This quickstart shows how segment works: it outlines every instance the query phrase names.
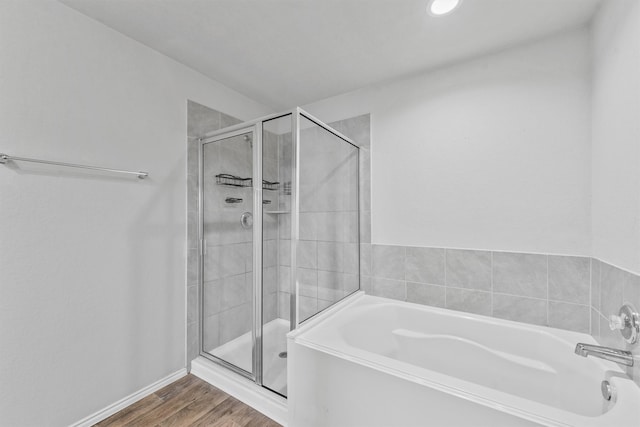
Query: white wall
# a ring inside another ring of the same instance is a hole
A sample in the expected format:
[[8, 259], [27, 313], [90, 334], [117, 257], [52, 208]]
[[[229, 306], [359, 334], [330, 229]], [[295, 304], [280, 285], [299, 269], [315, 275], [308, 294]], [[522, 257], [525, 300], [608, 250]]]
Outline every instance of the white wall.
[[304, 108], [328, 122], [368, 112], [372, 113], [372, 243], [384, 244], [467, 248], [588, 255], [590, 250], [590, 91], [588, 30], [580, 29], [524, 46], [399, 81], [366, 88], [309, 105]]
[[592, 204], [593, 226], [593, 253], [595, 257], [640, 274], [640, 3], [636, 0], [605, 1], [594, 21], [592, 32], [593, 54], [593, 101], [592, 124], [593, 166], [593, 199]]
[[270, 110], [54, 1], [2, 0], [0, 6], [0, 151], [14, 155], [149, 171], [150, 179], [102, 177], [98, 174], [44, 167], [20, 164], [21, 170], [0, 166], [0, 426], [64, 426], [74, 422], [185, 366], [186, 106], [187, 98], [244, 119], [266, 114]]

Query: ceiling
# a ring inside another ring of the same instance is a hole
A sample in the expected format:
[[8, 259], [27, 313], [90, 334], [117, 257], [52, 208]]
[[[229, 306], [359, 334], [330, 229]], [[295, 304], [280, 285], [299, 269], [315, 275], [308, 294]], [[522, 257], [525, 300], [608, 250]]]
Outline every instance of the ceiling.
[[82, 13], [274, 109], [282, 109], [305, 104], [373, 84], [423, 72], [429, 69], [501, 49], [588, 23], [600, 0], [464, 0], [458, 10], [448, 16], [434, 17], [426, 12], [428, 0], [58, 0]]

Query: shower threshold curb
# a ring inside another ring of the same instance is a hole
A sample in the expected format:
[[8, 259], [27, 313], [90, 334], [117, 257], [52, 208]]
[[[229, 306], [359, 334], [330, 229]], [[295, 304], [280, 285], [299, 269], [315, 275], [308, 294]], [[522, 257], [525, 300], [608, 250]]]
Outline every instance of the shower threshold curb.
[[231, 372], [227, 369], [201, 356], [192, 361], [190, 373], [225, 392], [230, 395], [255, 409], [285, 427], [287, 426], [288, 416], [288, 408], [286, 399], [271, 392], [245, 378]]

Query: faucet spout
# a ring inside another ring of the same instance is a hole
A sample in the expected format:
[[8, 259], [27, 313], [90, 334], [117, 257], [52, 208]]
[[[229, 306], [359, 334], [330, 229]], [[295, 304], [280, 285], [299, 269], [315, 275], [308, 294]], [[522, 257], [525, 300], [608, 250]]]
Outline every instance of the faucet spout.
[[628, 351], [607, 347], [582, 343], [578, 343], [575, 348], [575, 353], [583, 357], [591, 356], [618, 363], [628, 366], [634, 366], [634, 359], [632, 353]]

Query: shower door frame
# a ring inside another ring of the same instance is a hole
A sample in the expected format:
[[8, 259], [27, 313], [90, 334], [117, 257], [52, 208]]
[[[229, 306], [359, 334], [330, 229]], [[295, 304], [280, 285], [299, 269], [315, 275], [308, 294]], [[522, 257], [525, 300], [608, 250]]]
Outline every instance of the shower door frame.
[[[299, 327], [297, 276], [297, 244], [299, 240], [299, 214], [300, 200], [299, 185], [300, 173], [299, 169], [300, 151], [300, 117], [305, 118], [356, 148], [358, 154], [356, 164], [356, 186], [357, 216], [356, 229], [358, 233], [357, 243], [358, 253], [358, 288], [355, 292], [361, 289], [360, 264], [360, 205], [359, 146], [351, 139], [300, 108], [290, 110], [265, 116], [207, 133], [198, 139], [198, 261], [198, 281], [199, 321], [198, 326], [199, 354], [207, 359], [228, 369], [254, 382], [263, 388], [263, 369], [262, 338], [263, 318], [262, 314], [263, 302], [262, 258], [263, 250], [263, 216], [262, 161], [264, 122], [291, 115], [292, 152], [291, 191], [291, 241], [290, 268], [292, 273], [290, 283], [290, 331]], [[247, 371], [225, 360], [210, 353], [204, 349], [204, 257], [206, 253], [206, 243], [204, 237], [204, 145], [249, 132], [253, 132], [252, 171], [253, 183], [261, 183], [252, 186], [253, 202], [253, 239], [252, 243], [253, 265], [252, 362], [252, 373]], [[344, 295], [339, 301], [349, 295]]]

